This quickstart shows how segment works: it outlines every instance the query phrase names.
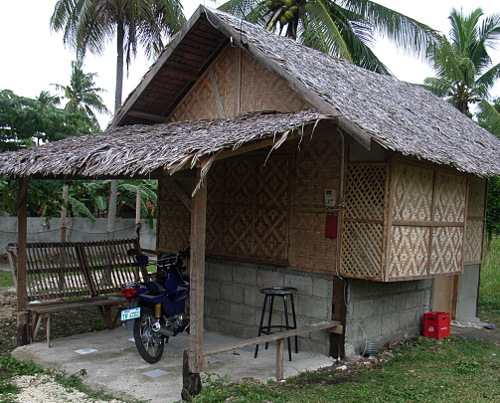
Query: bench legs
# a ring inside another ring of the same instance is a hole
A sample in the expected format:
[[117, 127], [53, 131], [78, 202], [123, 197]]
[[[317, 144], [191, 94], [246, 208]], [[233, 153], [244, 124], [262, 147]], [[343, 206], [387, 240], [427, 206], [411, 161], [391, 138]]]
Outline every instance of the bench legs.
[[33, 328], [31, 334], [31, 339], [30, 343], [35, 341], [39, 331], [43, 319], [46, 318], [46, 338], [48, 347], [50, 347], [50, 327], [51, 323], [50, 318], [50, 313], [39, 314], [33, 313]]

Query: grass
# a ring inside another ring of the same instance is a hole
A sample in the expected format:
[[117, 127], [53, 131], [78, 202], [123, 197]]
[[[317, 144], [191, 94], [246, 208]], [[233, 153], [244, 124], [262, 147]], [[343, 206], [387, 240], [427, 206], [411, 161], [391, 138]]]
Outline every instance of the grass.
[[377, 402], [487, 402], [500, 401], [500, 391], [498, 387], [499, 358], [500, 354], [499, 347], [495, 344], [460, 338], [450, 338], [439, 340], [418, 338], [410, 343], [386, 353], [380, 357], [392, 357], [386, 361], [376, 361], [374, 366], [359, 365], [345, 371], [334, 369], [325, 369], [315, 372], [304, 373], [283, 383], [270, 383], [266, 385], [247, 380], [236, 384], [227, 383], [225, 379], [210, 377], [206, 379], [202, 394], [193, 401], [198, 402], [298, 402], [358, 402], [362, 401]]
[[479, 315], [483, 321], [491, 322], [500, 325], [500, 237], [497, 236], [492, 239], [489, 247], [485, 247], [484, 260], [481, 269], [481, 276], [479, 302], [478, 306], [479, 310]]
[[13, 281], [12, 274], [10, 271], [6, 271], [0, 270], [0, 287], [10, 287], [14, 285]]

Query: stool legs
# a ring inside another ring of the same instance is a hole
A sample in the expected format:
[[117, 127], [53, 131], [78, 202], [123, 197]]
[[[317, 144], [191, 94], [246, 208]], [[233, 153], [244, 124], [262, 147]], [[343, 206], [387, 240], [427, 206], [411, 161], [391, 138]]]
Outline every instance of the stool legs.
[[[291, 325], [289, 317], [288, 298], [287, 300], [288, 295], [278, 295], [283, 298], [283, 304], [285, 320], [285, 325], [272, 325], [272, 318], [274, 303], [274, 297], [277, 295], [272, 295], [266, 294], [264, 298], [264, 302], [259, 325], [258, 336], [262, 334], [271, 334], [271, 328], [283, 328], [288, 330], [297, 328], [296, 315], [293, 294], [289, 294], [290, 298], [290, 303], [292, 318], [292, 323]], [[287, 338], [289, 361], [292, 361], [291, 348], [291, 344], [290, 337]], [[268, 297], [270, 298], [268, 315], [267, 320], [267, 325], [264, 325], [267, 303], [268, 305]], [[298, 337], [295, 335], [295, 352], [298, 353]], [[259, 345], [257, 344], [255, 348], [254, 358], [256, 358], [258, 354]], [[266, 341], [265, 345], [265, 349], [268, 349], [268, 344]]]

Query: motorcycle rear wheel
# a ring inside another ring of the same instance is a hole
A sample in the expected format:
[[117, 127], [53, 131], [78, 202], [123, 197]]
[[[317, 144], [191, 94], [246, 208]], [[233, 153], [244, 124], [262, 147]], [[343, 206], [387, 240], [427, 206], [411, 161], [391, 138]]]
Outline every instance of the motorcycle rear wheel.
[[146, 362], [155, 363], [161, 359], [164, 349], [164, 337], [159, 333], [153, 331], [152, 326], [156, 319], [152, 309], [145, 307], [141, 307], [141, 317], [135, 320], [133, 329], [135, 345], [140, 355]]

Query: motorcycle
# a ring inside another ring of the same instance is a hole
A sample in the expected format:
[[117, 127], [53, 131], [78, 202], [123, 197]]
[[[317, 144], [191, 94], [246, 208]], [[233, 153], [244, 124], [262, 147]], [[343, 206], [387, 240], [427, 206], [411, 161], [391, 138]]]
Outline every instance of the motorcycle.
[[[171, 336], [175, 336], [184, 331], [189, 332], [189, 305], [188, 301], [190, 284], [188, 275], [183, 274], [186, 272], [185, 259], [189, 257], [189, 246], [175, 254], [168, 254], [157, 261], [157, 272], [152, 275], [151, 281], [131, 283], [123, 286], [120, 292], [127, 300], [127, 308], [121, 312], [121, 321], [134, 320], [133, 331], [135, 345], [140, 355], [146, 362], [153, 363], [158, 362], [161, 358], [164, 350], [164, 346]], [[147, 267], [149, 260], [147, 256], [133, 253], [135, 257], [137, 268]]]

